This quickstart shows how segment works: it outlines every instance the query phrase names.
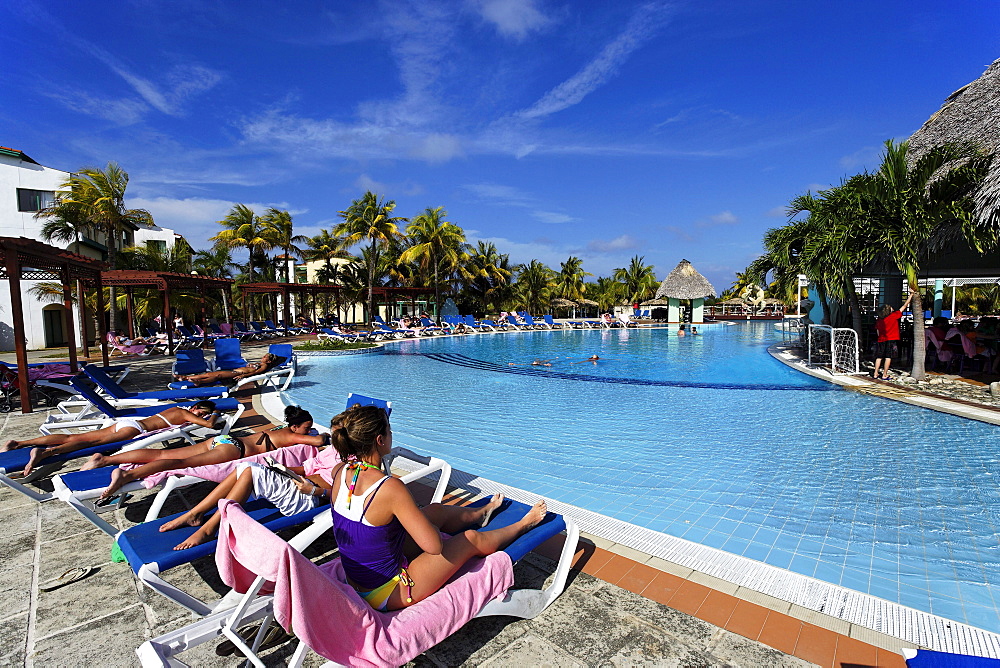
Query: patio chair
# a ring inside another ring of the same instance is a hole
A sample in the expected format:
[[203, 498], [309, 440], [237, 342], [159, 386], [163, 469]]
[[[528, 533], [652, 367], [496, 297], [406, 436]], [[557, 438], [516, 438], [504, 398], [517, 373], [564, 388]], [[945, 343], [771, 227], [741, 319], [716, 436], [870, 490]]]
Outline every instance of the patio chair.
[[261, 386], [267, 384], [278, 387], [279, 378], [285, 377], [284, 383], [278, 388], [282, 391], [286, 390], [297, 371], [297, 359], [291, 344], [270, 344], [268, 353], [285, 359], [283, 362], [263, 373], [239, 379], [234, 388], [234, 392], [238, 390], [244, 385], [254, 382]]
[[[174, 551], [172, 547], [195, 532], [196, 527], [184, 527], [168, 532], [159, 532], [159, 526], [179, 515], [174, 515], [139, 524], [117, 534], [116, 541], [141, 583], [200, 616], [208, 615], [215, 609], [231, 608], [235, 603], [228, 597], [211, 605], [192, 596], [160, 578], [159, 574], [177, 566], [214, 553], [217, 545], [214, 540], [183, 551]], [[245, 507], [248, 514], [273, 532], [311, 522], [315, 530], [309, 542], [330, 529], [331, 523], [329, 506], [325, 505], [287, 517], [263, 499], [256, 499], [247, 503]], [[431, 502], [440, 502], [445, 492], [452, 468], [442, 459], [418, 455], [404, 448], [394, 447], [385, 461], [387, 468], [397, 456], [422, 465], [399, 479], [406, 484], [437, 474], [438, 478]], [[391, 409], [391, 403], [351, 393], [346, 404], [379, 405]]]
[[[236, 503], [223, 500], [219, 512], [223, 513], [220, 548], [215, 558], [224, 581], [236, 591], [246, 592], [234, 610], [223, 610], [187, 626], [144, 643], [137, 651], [144, 666], [182, 665], [176, 655], [221, 633], [229, 638], [254, 666], [264, 666], [256, 651], [273, 619], [301, 640], [288, 665], [300, 666], [309, 648], [340, 665], [403, 665], [448, 637], [473, 618], [497, 615], [534, 618], [549, 606], [564, 589], [578, 541], [578, 530], [573, 522], [553, 513], [502, 551], [481, 559], [471, 560], [440, 591], [406, 609], [382, 613], [371, 608], [347, 582], [339, 558], [318, 567], [300, 553], [333, 524], [329, 509], [314, 524], [287, 543], [262, 527]], [[567, 535], [552, 583], [545, 590], [513, 589], [513, 565], [533, 549], [564, 530]], [[486, 529], [509, 525], [524, 516], [529, 506], [510, 500], [494, 515]], [[265, 620], [251, 646], [237, 633], [237, 629], [259, 619]], [[301, 596], [323, 601], [324, 615], [303, 613], [309, 603], [295, 601]], [[261, 595], [264, 588], [275, 593]]]
[[192, 389], [131, 392], [126, 391], [97, 365], [89, 365], [83, 368], [83, 373], [88, 377], [113, 400], [121, 401], [129, 400], [170, 401], [190, 401], [228, 396], [228, 388], [223, 386], [191, 388]]
[[555, 323], [551, 314], [545, 314], [542, 319], [549, 329], [559, 328], [563, 328], [563, 325], [560, 323]]
[[112, 332], [107, 332], [106, 337], [108, 345], [111, 350], [110, 356], [114, 356], [116, 353], [120, 355], [131, 355], [148, 356], [152, 351], [154, 346], [145, 344], [140, 344], [125, 346], [118, 342], [116, 335]]
[[339, 340], [349, 342], [356, 342], [360, 339], [360, 335], [356, 334], [349, 334], [333, 330], [327, 327], [322, 327], [317, 334], [317, 339], [321, 341], [324, 340]]
[[291, 325], [286, 324], [285, 320], [281, 319], [282, 320], [278, 320], [278, 326], [282, 329], [290, 334], [295, 336], [300, 335], [305, 333], [305, 331], [302, 327]]
[[623, 328], [630, 328], [628, 327], [637, 328], [638, 324], [633, 321], [631, 316], [627, 314], [623, 314], [618, 316], [618, 324]]
[[177, 351], [171, 370], [171, 375], [191, 375], [205, 373], [212, 370], [212, 366], [206, 358], [204, 350], [198, 348]]
[[242, 356], [240, 346], [240, 339], [236, 338], [222, 338], [215, 341], [214, 345], [215, 349], [214, 370], [231, 370], [247, 366], [247, 360]]
[[264, 320], [265, 331], [269, 331], [273, 332], [277, 336], [288, 336], [289, 334], [287, 328], [283, 326], [277, 326], [270, 320]]
[[268, 456], [286, 466], [299, 466], [319, 453], [319, 449], [313, 446], [298, 444], [270, 452], [222, 463], [159, 473], [125, 484], [110, 502], [100, 500], [101, 495], [111, 482], [113, 472], [118, 466], [108, 466], [58, 475], [53, 479], [54, 495], [65, 502], [95, 526], [114, 538], [121, 529], [101, 519], [100, 515], [124, 506], [132, 492], [163, 486], [149, 504], [143, 523], [155, 521], [173, 492], [207, 481], [220, 483], [243, 462], [262, 462]]
[[232, 325], [234, 329], [234, 333], [239, 340], [249, 340], [262, 339], [264, 335], [259, 334], [255, 331], [252, 331], [247, 328], [244, 323], [238, 322], [234, 322]]
[[439, 334], [443, 333], [442, 328], [436, 326], [428, 319], [430, 318], [422, 317], [419, 319], [423, 329], [423, 333], [435, 334]]
[[175, 350], [184, 347], [201, 347], [205, 342], [205, 337], [197, 335], [191, 330], [185, 326], [178, 326], [177, 329], [182, 338], [176, 344]]
[[510, 315], [506, 316], [506, 326], [513, 327], [517, 331], [521, 331], [528, 328], [526, 324], [522, 324], [518, 322], [515, 316]]

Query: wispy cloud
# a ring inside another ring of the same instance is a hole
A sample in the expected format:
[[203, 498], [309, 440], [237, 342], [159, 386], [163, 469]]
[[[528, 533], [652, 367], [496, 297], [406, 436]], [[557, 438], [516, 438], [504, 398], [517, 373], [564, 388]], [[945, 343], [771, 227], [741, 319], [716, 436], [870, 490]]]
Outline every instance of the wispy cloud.
[[881, 158], [882, 146], [865, 146], [850, 154], [844, 156], [840, 158], [839, 163], [842, 168], [852, 170], [867, 169], [876, 169], [881, 162]]
[[547, 211], [534, 211], [530, 215], [541, 222], [551, 224], [561, 224], [575, 221], [577, 219], [571, 216], [562, 213]]
[[532, 33], [542, 31], [554, 22], [553, 18], [545, 14], [534, 0], [470, 0], [469, 5], [487, 22], [493, 25], [502, 36], [520, 41]]
[[625, 234], [610, 240], [593, 240], [588, 243], [587, 248], [593, 252], [602, 253], [608, 253], [624, 251], [635, 250], [641, 246], [640, 242], [629, 234]]
[[726, 210], [710, 216], [706, 219], [698, 221], [696, 224], [698, 228], [709, 228], [724, 225], [735, 225], [739, 223], [739, 218], [729, 210]]
[[782, 205], [780, 206], [774, 207], [765, 212], [765, 216], [770, 217], [779, 218], [783, 218], [787, 217], [787, 205]]
[[658, 2], [643, 5], [637, 9], [624, 29], [618, 36], [605, 46], [599, 54], [574, 75], [549, 91], [530, 107], [521, 111], [517, 115], [523, 118], [530, 119], [547, 116], [577, 104], [615, 75], [623, 63], [639, 48], [651, 38], [666, 20], [668, 5]]
[[694, 242], [698, 239], [686, 229], [676, 226], [665, 226], [665, 230], [671, 233], [678, 240], [685, 242]]
[[511, 186], [489, 183], [481, 183], [479, 184], [468, 184], [461, 186], [461, 189], [471, 194], [480, 201], [492, 204], [521, 207], [531, 207], [538, 201], [532, 196]]

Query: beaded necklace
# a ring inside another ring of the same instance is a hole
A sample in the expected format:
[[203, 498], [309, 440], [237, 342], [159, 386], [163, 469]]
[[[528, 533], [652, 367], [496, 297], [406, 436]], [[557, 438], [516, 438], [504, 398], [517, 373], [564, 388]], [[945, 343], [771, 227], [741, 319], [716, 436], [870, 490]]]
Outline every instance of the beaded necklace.
[[351, 460], [346, 463], [346, 467], [349, 469], [353, 468], [354, 472], [353, 479], [348, 484], [348, 492], [346, 502], [347, 509], [351, 508], [351, 502], [360, 472], [364, 469], [369, 469], [381, 471], [381, 468], [363, 461], [357, 460]]

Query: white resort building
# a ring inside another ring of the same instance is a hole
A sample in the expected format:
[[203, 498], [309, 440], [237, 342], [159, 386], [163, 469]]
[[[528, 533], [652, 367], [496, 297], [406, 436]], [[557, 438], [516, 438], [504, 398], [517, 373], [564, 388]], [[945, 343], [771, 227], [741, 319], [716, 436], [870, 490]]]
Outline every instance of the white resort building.
[[[83, 236], [79, 243], [71, 242], [46, 241], [41, 234], [43, 220], [36, 218], [37, 212], [53, 204], [57, 192], [72, 173], [42, 165], [20, 150], [0, 146], [0, 237], [24, 237], [69, 250], [90, 258], [106, 259], [108, 247], [105, 235], [94, 231], [91, 236]], [[67, 346], [64, 322], [65, 314], [63, 304], [38, 299], [30, 290], [42, 281], [24, 280], [21, 284], [25, 331], [28, 350]], [[143, 242], [170, 249], [179, 236], [173, 230], [155, 226], [148, 228], [128, 228], [123, 231], [122, 245], [131, 245]], [[0, 351], [13, 351], [14, 341], [9, 290], [0, 288]], [[88, 322], [90, 337], [93, 341], [92, 325]], [[79, 322], [79, 314], [73, 313], [74, 322]]]

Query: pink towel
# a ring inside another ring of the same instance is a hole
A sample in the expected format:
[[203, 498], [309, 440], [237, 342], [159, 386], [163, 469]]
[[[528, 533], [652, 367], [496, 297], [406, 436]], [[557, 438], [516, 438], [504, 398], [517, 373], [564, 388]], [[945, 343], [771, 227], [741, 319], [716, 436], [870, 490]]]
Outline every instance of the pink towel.
[[274, 611], [277, 621], [323, 657], [344, 665], [361, 667], [402, 665], [450, 636], [477, 614], [486, 603], [504, 594], [513, 583], [513, 568], [509, 556], [503, 552], [472, 560], [438, 592], [407, 609], [383, 613], [374, 610], [348, 585], [339, 559], [317, 566], [247, 515], [237, 503], [225, 499], [220, 501], [221, 522], [216, 560], [223, 581], [240, 593], [247, 591], [258, 574], [274, 584]]
[[152, 489], [165, 481], [168, 477], [189, 475], [216, 482], [221, 482], [236, 469], [237, 464], [251, 462], [260, 462], [268, 456], [288, 467], [295, 466], [301, 466], [308, 460], [315, 457], [319, 454], [319, 449], [310, 445], [299, 444], [280, 448], [276, 450], [236, 460], [215, 464], [171, 470], [152, 474], [142, 480], [143, 486], [148, 489]]
[[47, 364], [40, 367], [30, 367], [28, 370], [28, 376], [30, 380], [58, 378], [62, 379], [74, 376], [70, 370], [70, 366], [66, 364]]

